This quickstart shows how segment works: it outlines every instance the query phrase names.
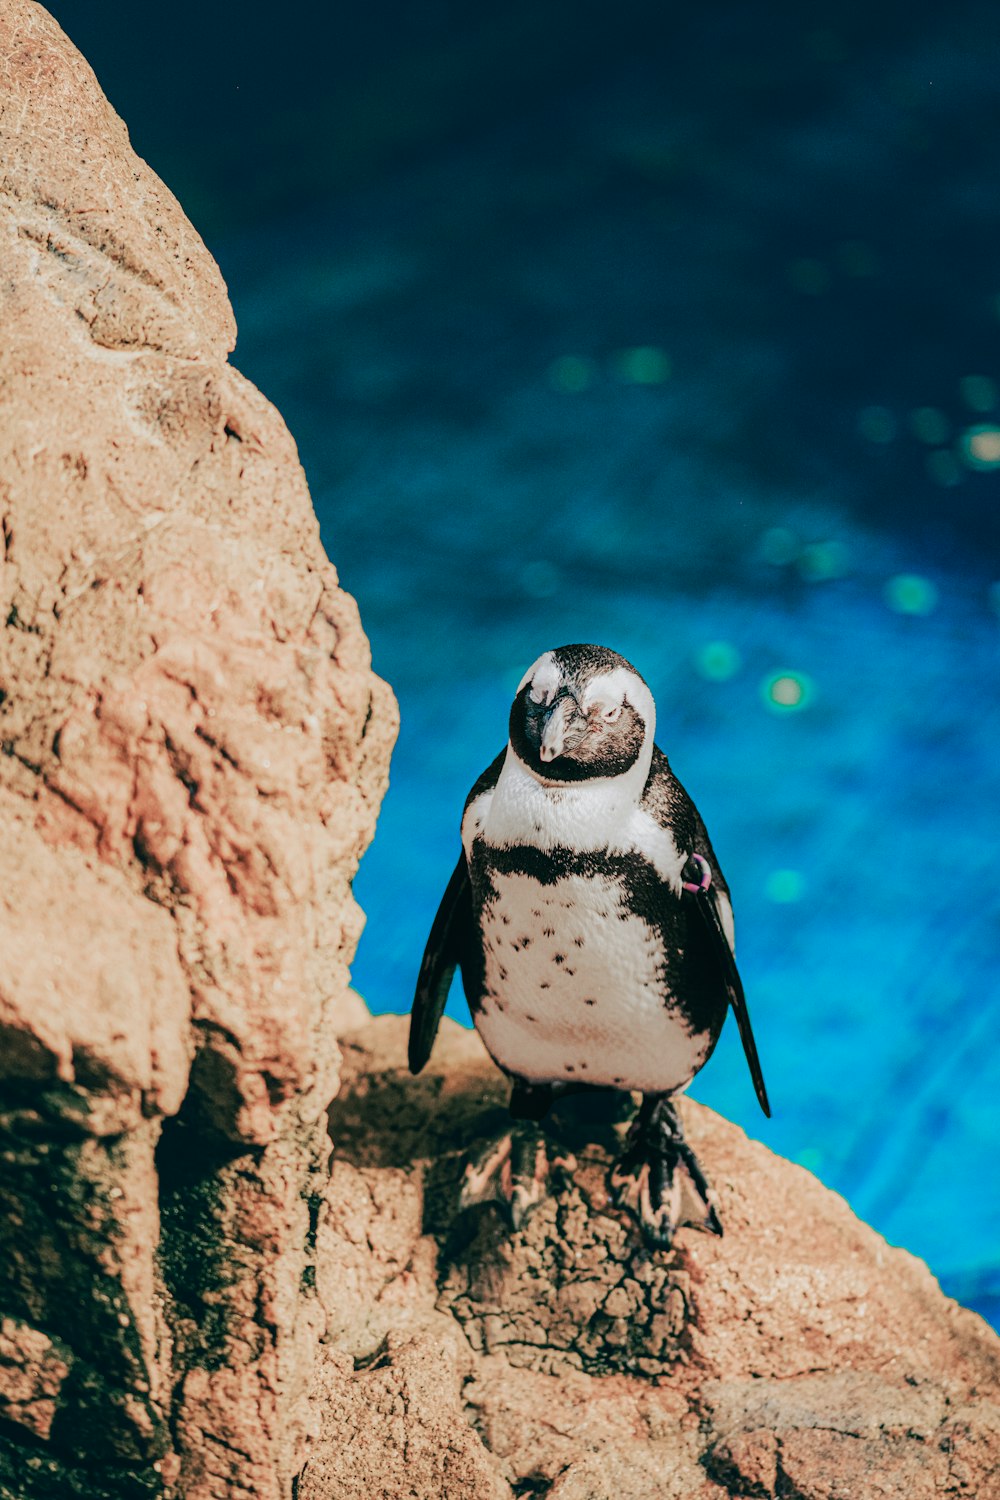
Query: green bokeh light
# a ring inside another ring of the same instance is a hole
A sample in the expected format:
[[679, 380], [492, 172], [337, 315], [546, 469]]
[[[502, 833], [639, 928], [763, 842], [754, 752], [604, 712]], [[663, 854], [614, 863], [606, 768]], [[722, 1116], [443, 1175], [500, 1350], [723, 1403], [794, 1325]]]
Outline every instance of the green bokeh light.
[[767, 707], [776, 713], [783, 714], [798, 712], [807, 706], [813, 695], [813, 686], [809, 677], [802, 672], [785, 671], [769, 676], [762, 685], [762, 697]]
[[776, 526], [767, 529], [760, 537], [759, 550], [763, 560], [775, 566], [784, 566], [795, 560], [799, 553], [800, 543], [794, 532], [784, 527]]
[[643, 385], [655, 385], [663, 383], [671, 377], [671, 360], [663, 349], [653, 346], [639, 346], [618, 351], [611, 359], [611, 370], [617, 378], [627, 383]]
[[547, 372], [548, 383], [555, 389], [570, 394], [575, 394], [589, 389], [594, 383], [597, 373], [597, 368], [594, 361], [585, 357], [574, 355], [564, 355], [553, 361]]
[[969, 429], [963, 434], [961, 442], [962, 456], [969, 468], [978, 471], [990, 471], [1000, 466], [1000, 427], [992, 424], [980, 424]]
[[847, 572], [849, 557], [847, 548], [842, 542], [833, 539], [811, 543], [804, 548], [798, 560], [798, 567], [803, 577], [814, 582], [832, 580], [843, 576]]
[[908, 418], [908, 424], [913, 435], [917, 440], [931, 446], [939, 446], [948, 442], [951, 436], [951, 424], [945, 414], [939, 409], [924, 405], [911, 411]]
[[742, 664], [742, 658], [738, 650], [728, 641], [716, 640], [707, 643], [698, 650], [695, 657], [696, 668], [700, 675], [710, 681], [726, 681], [733, 677], [739, 670]]
[[885, 586], [884, 595], [887, 605], [897, 613], [918, 616], [926, 616], [933, 612], [938, 602], [938, 591], [936, 586], [930, 579], [914, 574], [899, 574], [890, 579]]

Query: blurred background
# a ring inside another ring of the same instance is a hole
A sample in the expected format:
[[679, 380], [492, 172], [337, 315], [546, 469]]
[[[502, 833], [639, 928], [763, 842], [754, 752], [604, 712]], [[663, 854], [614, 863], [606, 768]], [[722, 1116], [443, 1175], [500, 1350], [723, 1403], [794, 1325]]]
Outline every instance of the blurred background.
[[[278, 405], [298, 442], [330, 554], [360, 606], [377, 667], [399, 696], [403, 725], [379, 832], [355, 885], [369, 922], [353, 973], [373, 1010], [407, 1010], [423, 942], [456, 854], [463, 795], [504, 741], [509, 700], [523, 670], [543, 649], [577, 639], [602, 642], [631, 657], [655, 691], [661, 746], [700, 806], [735, 894], [740, 960], [776, 1117], [760, 1116], [733, 1025], [691, 1092], [816, 1173], [889, 1238], [926, 1258], [949, 1292], [1000, 1323], [997, 805], [1000, 788], [1000, 195], [998, 191], [1000, 16], [994, 1], [674, 4], [667, 0], [372, 1], [359, 7], [181, 0], [145, 13], [115, 0], [51, 0], [49, 8], [85, 53], [143, 155], [177, 194], [223, 268], [240, 326], [236, 363]], [[457, 985], [452, 1013], [469, 1020]]]

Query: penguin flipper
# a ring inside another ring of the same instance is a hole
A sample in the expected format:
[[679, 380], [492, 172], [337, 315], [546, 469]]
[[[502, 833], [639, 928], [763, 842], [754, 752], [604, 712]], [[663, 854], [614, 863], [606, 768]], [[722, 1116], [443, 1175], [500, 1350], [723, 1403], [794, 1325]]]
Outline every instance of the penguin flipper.
[[705, 890], [694, 893], [692, 899], [709, 936], [711, 946], [720, 968], [735, 1018], [757, 1097], [765, 1116], [770, 1118], [771, 1112], [744, 991], [731, 946], [723, 928], [716, 890], [714, 883]]
[[429, 1059], [456, 968], [461, 962], [472, 923], [471, 887], [464, 850], [447, 885], [431, 928], [420, 967], [411, 1014], [408, 1054], [409, 1069], [413, 1074], [419, 1073]]

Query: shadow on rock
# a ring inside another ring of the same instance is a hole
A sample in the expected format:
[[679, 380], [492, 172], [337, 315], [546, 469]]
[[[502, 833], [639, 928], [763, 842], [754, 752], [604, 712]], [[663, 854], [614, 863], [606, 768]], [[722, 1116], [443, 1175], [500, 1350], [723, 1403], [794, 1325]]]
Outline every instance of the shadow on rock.
[[[412, 1079], [391, 1047], [383, 1057], [345, 1045], [348, 1082], [329, 1113], [338, 1171], [391, 1169], [419, 1179], [422, 1195], [421, 1229], [437, 1246], [437, 1307], [457, 1318], [474, 1350], [502, 1354], [514, 1365], [550, 1372], [571, 1367], [597, 1374], [621, 1372], [657, 1375], [689, 1354], [685, 1335], [692, 1308], [691, 1282], [683, 1249], [652, 1253], [643, 1246], [633, 1223], [609, 1204], [605, 1178], [633, 1109], [629, 1096], [600, 1093], [570, 1096], [545, 1121], [549, 1142], [575, 1161], [572, 1169], [553, 1169], [547, 1195], [518, 1231], [513, 1231], [499, 1205], [458, 1208], [464, 1167], [470, 1153], [510, 1125], [506, 1105], [509, 1087], [475, 1041], [454, 1028], [423, 1075]], [[403, 1038], [405, 1022], [389, 1023], [393, 1041]], [[355, 1073], [351, 1055], [366, 1068]]]

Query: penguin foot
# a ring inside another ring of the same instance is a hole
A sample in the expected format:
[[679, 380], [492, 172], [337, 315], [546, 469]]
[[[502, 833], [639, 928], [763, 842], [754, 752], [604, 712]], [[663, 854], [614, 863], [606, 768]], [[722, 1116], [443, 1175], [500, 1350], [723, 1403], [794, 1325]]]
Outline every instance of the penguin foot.
[[521, 1228], [529, 1215], [547, 1194], [549, 1176], [555, 1166], [571, 1172], [575, 1166], [573, 1158], [564, 1155], [550, 1161], [545, 1140], [536, 1126], [518, 1124], [493, 1141], [467, 1164], [458, 1206], [463, 1210], [478, 1204], [497, 1203], [515, 1231]]
[[608, 1176], [612, 1200], [636, 1220], [646, 1243], [653, 1248], [668, 1249], [679, 1226], [687, 1224], [721, 1236], [723, 1232], [709, 1185], [691, 1148], [686, 1143], [678, 1114], [664, 1096], [646, 1095], [626, 1137], [625, 1149]]

